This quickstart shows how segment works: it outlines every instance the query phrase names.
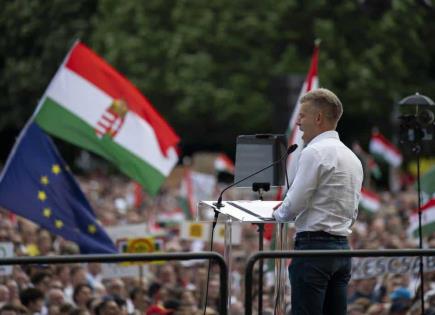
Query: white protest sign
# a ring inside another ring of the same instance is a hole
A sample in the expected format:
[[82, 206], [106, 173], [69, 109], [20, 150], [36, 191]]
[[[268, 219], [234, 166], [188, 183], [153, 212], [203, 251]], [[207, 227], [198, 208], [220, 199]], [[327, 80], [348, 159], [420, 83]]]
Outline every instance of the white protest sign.
[[[106, 231], [111, 239], [112, 239], [118, 248], [120, 252], [124, 252], [121, 247], [127, 246], [129, 239], [133, 239], [140, 238], [149, 237], [150, 235], [147, 224], [128, 224], [126, 225], [122, 225], [106, 227]], [[103, 279], [107, 279], [123, 277], [138, 277], [140, 273], [139, 270], [139, 266], [135, 265], [122, 264], [118, 264], [112, 263], [113, 264], [104, 263], [102, 266], [102, 275]], [[141, 266], [143, 268], [147, 270], [147, 266]]]
[[[14, 257], [14, 247], [12, 242], [0, 242], [0, 259], [10, 257]], [[12, 274], [13, 265], [3, 265], [1, 266], [0, 267], [0, 276], [3, 276]]]
[[[180, 224], [180, 239], [210, 241], [210, 233], [211, 225], [210, 223], [194, 222], [185, 221]], [[241, 224], [233, 223], [231, 226], [231, 243], [234, 245], [238, 245], [241, 243], [241, 239], [242, 231]], [[214, 240], [215, 242], [223, 244], [225, 240], [225, 224], [217, 224], [214, 233]]]

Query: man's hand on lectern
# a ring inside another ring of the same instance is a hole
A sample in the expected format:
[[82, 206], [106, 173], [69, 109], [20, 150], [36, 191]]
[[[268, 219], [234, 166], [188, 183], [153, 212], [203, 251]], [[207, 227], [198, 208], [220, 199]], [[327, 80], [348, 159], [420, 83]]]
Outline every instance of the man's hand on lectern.
[[278, 203], [273, 209], [274, 211], [278, 209], [282, 204], [282, 202]]

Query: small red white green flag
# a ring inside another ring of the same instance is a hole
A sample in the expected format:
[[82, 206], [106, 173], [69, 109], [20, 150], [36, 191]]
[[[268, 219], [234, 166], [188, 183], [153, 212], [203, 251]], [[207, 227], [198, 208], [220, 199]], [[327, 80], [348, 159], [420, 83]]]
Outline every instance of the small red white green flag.
[[232, 174], [234, 174], [234, 171], [235, 167], [233, 162], [226, 154], [222, 153], [215, 158], [214, 165], [215, 171], [220, 172], [226, 172]]
[[374, 159], [370, 156], [369, 156], [367, 160], [367, 166], [370, 172], [370, 173], [374, 178], [379, 179], [382, 177], [382, 172], [379, 166]]
[[114, 163], [123, 172], [140, 183], [146, 191], [154, 195], [179, 159], [175, 147], [180, 139], [172, 129], [136, 87], [84, 44], [77, 42], [71, 50], [49, 85], [43, 96], [35, 113], [35, 120], [46, 132], [93, 152]]
[[186, 218], [189, 219], [194, 219], [196, 215], [197, 211], [197, 206], [200, 200], [209, 200], [213, 198], [216, 186], [216, 177], [213, 175], [192, 171], [187, 165], [184, 170], [183, 179], [180, 187], [179, 194], [179, 198], [180, 206], [183, 211]]
[[377, 212], [380, 208], [381, 204], [380, 198], [376, 193], [365, 188], [362, 188], [359, 203], [360, 207], [372, 213], [373, 213]]
[[[435, 230], [435, 197], [421, 207], [421, 211], [422, 221], [421, 223], [422, 227], [422, 235], [425, 236], [431, 235]], [[413, 212], [410, 218], [409, 234], [415, 237], [418, 237], [419, 219], [418, 213], [418, 209]]]
[[[433, 166], [430, 170], [423, 174], [421, 178], [421, 190], [423, 194], [425, 200], [432, 199], [430, 198], [435, 198], [435, 166]], [[413, 186], [417, 189], [417, 183]]]
[[372, 136], [369, 145], [369, 149], [370, 153], [374, 155], [377, 158], [382, 160], [395, 167], [401, 166], [402, 160], [402, 156], [400, 152], [396, 146], [386, 139], [383, 135], [378, 132], [372, 133]]

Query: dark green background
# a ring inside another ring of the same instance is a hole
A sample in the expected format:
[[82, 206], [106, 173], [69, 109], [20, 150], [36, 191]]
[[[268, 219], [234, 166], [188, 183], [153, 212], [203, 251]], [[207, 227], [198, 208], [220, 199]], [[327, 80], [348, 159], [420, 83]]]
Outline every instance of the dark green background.
[[[0, 16], [0, 139], [1, 143], [0, 160], [4, 162], [17, 134], [34, 110], [46, 87], [74, 41], [79, 38], [88, 45], [137, 85], [182, 138], [181, 149], [185, 155], [204, 149], [234, 153], [236, 136], [240, 134], [265, 133], [283, 133], [294, 105], [290, 90], [298, 92], [300, 88], [298, 84], [289, 85], [290, 78], [304, 77], [307, 72], [315, 38], [321, 38], [319, 72], [321, 86], [334, 90], [344, 102], [345, 113], [339, 129], [345, 142], [350, 145], [353, 140], [359, 140], [366, 149], [372, 127], [377, 125], [386, 136], [392, 138], [395, 133], [392, 121], [394, 104], [401, 98], [418, 91], [435, 99], [435, 13], [429, 1], [400, 0], [330, 1], [275, 0], [271, 1], [223, 0], [210, 1], [196, 0], [133, 0], [129, 1], [107, 0], [93, 1], [25, 0], [3, 1]], [[79, 151], [62, 143], [61, 150], [68, 160]], [[431, 145], [426, 145], [425, 154], [430, 154]]]

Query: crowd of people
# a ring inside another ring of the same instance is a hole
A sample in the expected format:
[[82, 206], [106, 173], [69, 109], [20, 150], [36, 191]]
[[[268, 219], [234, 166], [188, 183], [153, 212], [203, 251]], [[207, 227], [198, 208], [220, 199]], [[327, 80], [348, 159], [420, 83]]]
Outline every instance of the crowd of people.
[[[0, 315], [37, 314], [46, 315], [104, 315], [119, 314], [150, 315], [169, 314], [178, 315], [203, 314], [208, 262], [203, 260], [190, 262], [172, 261], [146, 265], [145, 272], [134, 277], [108, 278], [102, 271], [102, 265], [98, 263], [43, 265], [14, 265], [10, 273], [2, 271], [0, 278]], [[141, 223], [152, 225], [152, 229], [162, 232], [164, 244], [162, 250], [182, 252], [208, 249], [208, 243], [181, 239], [179, 226], [173, 222], [158, 221], [159, 213], [180, 213], [178, 184], [164, 186], [158, 196], [138, 196], [135, 183], [119, 175], [107, 175], [95, 172], [90, 175], [77, 177], [81, 187], [93, 207], [99, 221], [106, 227]], [[418, 242], [407, 234], [410, 214], [417, 206], [416, 191], [410, 186], [402, 189], [400, 193], [381, 192], [381, 208], [373, 213], [361, 211], [350, 238], [352, 249], [401, 249], [418, 247]], [[348, 314], [356, 315], [361, 314], [420, 314], [419, 281], [418, 273], [386, 274], [351, 280], [348, 295]], [[25, 219], [14, 215], [5, 209], [0, 209], [0, 243], [13, 243], [15, 256], [47, 256], [79, 253], [78, 247], [73, 243], [54, 235]], [[243, 274], [247, 258], [258, 249], [258, 227], [251, 224], [242, 224], [242, 243], [233, 246], [233, 254], [231, 266], [231, 315], [243, 314], [244, 286]], [[206, 315], [218, 314], [219, 296], [219, 268], [212, 264], [208, 292]], [[274, 314], [274, 270], [265, 263], [265, 279], [263, 291], [263, 314]], [[427, 314], [435, 314], [435, 273], [427, 272], [425, 276], [424, 297]], [[435, 247], [435, 234], [425, 238], [425, 247]], [[293, 231], [290, 223], [288, 234], [288, 248], [292, 248]], [[214, 249], [223, 254], [224, 248], [222, 244], [215, 244]], [[273, 240], [265, 240], [265, 249], [272, 248]], [[289, 305], [289, 285], [287, 280], [286, 301]], [[227, 197], [237, 198], [237, 191], [233, 190]], [[273, 191], [264, 198], [274, 198]], [[253, 194], [249, 197], [253, 199], [257, 196]]]

